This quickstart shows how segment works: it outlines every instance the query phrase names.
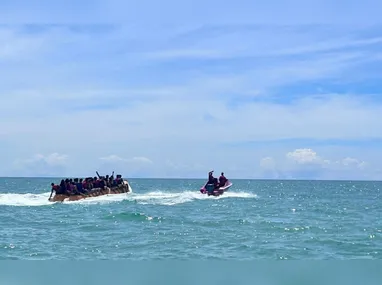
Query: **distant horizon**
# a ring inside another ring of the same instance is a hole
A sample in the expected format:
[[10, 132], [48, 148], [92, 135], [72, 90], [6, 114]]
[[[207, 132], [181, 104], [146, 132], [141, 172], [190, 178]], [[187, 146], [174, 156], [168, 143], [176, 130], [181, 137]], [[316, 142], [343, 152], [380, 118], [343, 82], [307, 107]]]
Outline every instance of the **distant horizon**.
[[[232, 181], [238, 180], [257, 181], [321, 181], [344, 182], [382, 182], [382, 180], [373, 180], [351, 179], [311, 179], [295, 178], [297, 179], [289, 178], [278, 178], [280, 179], [274, 178], [228, 178]], [[205, 178], [195, 178], [183, 177], [185, 178], [179, 177], [127, 177], [122, 177], [127, 180], [130, 180], [128, 179], [139, 180], [149, 179], [156, 180], [208, 180]], [[38, 176], [0, 176], [0, 179], [4, 179], [8, 178], [15, 179], [21, 179], [25, 178], [30, 179], [53, 179], [80, 178], [91, 177], [89, 176], [83, 176], [70, 177], [64, 176], [60, 177]]]

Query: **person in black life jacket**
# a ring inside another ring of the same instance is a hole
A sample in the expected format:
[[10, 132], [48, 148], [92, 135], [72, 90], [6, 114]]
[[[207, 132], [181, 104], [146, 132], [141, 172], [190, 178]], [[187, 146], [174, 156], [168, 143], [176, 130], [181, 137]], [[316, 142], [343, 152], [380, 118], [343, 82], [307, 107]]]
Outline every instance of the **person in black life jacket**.
[[225, 185], [228, 180], [224, 175], [224, 172], [222, 172], [220, 177], [219, 178], [219, 187], [223, 187]]
[[105, 189], [106, 185], [106, 183], [104, 177], [102, 177], [104, 176], [100, 177], [99, 182], [99, 188], [104, 189]]
[[208, 177], [208, 184], [214, 184], [214, 180], [213, 173], [214, 171], [213, 170], [209, 172]]

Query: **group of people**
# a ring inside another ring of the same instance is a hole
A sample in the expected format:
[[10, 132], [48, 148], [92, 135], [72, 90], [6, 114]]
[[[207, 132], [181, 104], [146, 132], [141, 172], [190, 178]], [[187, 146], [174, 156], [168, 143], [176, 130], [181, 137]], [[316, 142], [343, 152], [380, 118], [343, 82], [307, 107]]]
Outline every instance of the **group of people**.
[[54, 191], [56, 194], [69, 195], [83, 195], [96, 188], [105, 189], [105, 187], [112, 188], [110, 187], [115, 187], [122, 184], [123, 182], [122, 176], [118, 174], [114, 179], [114, 170], [112, 175], [100, 176], [98, 172], [96, 172], [98, 177], [88, 177], [84, 179], [82, 177], [81, 179], [75, 178], [74, 179], [70, 178], [62, 179], [59, 185], [51, 183], [52, 188], [51, 191], [51, 197]]
[[215, 189], [224, 186], [228, 180], [224, 175], [224, 172], [221, 172], [219, 179], [215, 178], [213, 175], [214, 170], [213, 172], [213, 170], [209, 172], [208, 176], [208, 180], [207, 184], [213, 184]]

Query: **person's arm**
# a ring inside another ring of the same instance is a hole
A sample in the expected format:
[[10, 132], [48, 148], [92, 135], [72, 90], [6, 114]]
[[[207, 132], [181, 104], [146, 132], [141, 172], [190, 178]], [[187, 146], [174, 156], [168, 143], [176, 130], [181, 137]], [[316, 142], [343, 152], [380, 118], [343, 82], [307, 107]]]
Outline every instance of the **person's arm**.
[[53, 194], [53, 190], [54, 191], [52, 187], [50, 196], [48, 200], [50, 200]]

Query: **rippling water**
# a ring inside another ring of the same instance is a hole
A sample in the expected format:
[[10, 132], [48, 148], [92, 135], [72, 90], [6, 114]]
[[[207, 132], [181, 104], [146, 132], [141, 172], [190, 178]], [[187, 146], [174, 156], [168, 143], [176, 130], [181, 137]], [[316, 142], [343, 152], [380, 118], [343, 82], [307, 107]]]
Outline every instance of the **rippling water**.
[[335, 259], [368, 258], [380, 259], [382, 255], [382, 210], [381, 196], [382, 182], [320, 181], [285, 181], [233, 180], [233, 185], [229, 192], [220, 197], [208, 197], [197, 192], [204, 180], [130, 179], [134, 193], [99, 197], [76, 202], [48, 203], [51, 179], [27, 178], [0, 178], [0, 259], [123, 259], [146, 260], [169, 258], [184, 259], [228, 259], [241, 260], [264, 259]]

